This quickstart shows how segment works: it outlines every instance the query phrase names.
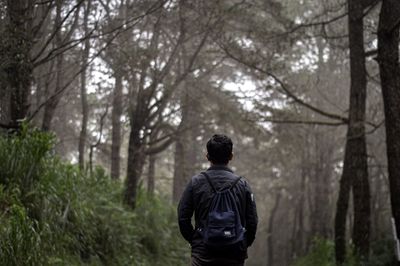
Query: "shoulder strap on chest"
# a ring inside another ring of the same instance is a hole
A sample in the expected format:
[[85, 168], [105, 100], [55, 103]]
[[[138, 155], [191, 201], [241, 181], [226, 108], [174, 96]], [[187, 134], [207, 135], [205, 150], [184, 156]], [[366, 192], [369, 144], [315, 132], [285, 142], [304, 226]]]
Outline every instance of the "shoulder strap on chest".
[[206, 179], [210, 185], [213, 191], [214, 192], [216, 193], [217, 191], [214, 186], [212, 182], [211, 183], [211, 178], [209, 176], [206, 172], [201, 172], [202, 175], [206, 177]]

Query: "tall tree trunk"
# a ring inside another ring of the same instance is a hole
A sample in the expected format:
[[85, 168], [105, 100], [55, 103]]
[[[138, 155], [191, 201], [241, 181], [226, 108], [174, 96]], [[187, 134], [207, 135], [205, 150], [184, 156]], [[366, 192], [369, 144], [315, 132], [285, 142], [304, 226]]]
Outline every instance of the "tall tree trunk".
[[[149, 105], [152, 96], [147, 94], [152, 90], [149, 88], [155, 88], [159, 81], [153, 81], [153, 83], [147, 87], [145, 85], [145, 81], [148, 76], [147, 71], [150, 65], [152, 57], [148, 56], [141, 66], [141, 72], [138, 84], [138, 89], [135, 95], [131, 94], [129, 111], [130, 119], [130, 132], [128, 148], [127, 170], [127, 174], [124, 199], [124, 202], [133, 209], [136, 207], [137, 185], [142, 172], [145, 161], [145, 135], [147, 120], [150, 114]], [[152, 38], [151, 38], [149, 51], [155, 52], [154, 47], [158, 44], [159, 28], [159, 19], [154, 26], [154, 30]]]
[[[84, 168], [84, 164], [85, 152], [87, 133], [87, 127], [89, 111], [88, 107], [86, 82], [87, 76], [87, 65], [89, 56], [90, 48], [90, 39], [86, 38], [84, 45], [84, 49], [82, 57], [82, 71], [80, 76], [81, 86], [81, 94], [82, 116], [82, 121], [79, 142], [78, 150], [79, 154], [79, 167], [82, 171]], [[91, 6], [91, 0], [87, 0], [86, 10], [84, 16], [84, 33], [86, 37], [89, 33], [88, 26], [88, 22]]]
[[33, 1], [19, 0], [7, 0], [7, 9], [8, 22], [6, 28], [7, 40], [6, 44], [1, 47], [2, 53], [6, 57], [2, 60], [9, 63], [1, 68], [2, 73], [3, 72], [6, 79], [5, 89], [10, 92], [10, 102], [9, 109], [10, 119], [12, 124], [16, 125], [18, 121], [25, 118], [27, 114], [29, 106], [28, 98], [29, 96], [32, 79], [32, 66], [30, 57], [30, 53], [33, 44], [32, 41], [31, 30], [33, 7]]
[[111, 162], [111, 177], [115, 180], [120, 178], [120, 158], [121, 136], [121, 121], [120, 121], [122, 113], [122, 88], [123, 90], [122, 81], [122, 74], [118, 70], [114, 72], [115, 80], [115, 85], [113, 99], [112, 122], [112, 139]]
[[392, 213], [396, 226], [397, 237], [400, 237], [400, 146], [400, 77], [399, 52], [400, 2], [397, 0], [384, 0], [382, 4], [378, 29], [378, 59], [380, 70], [380, 74], [384, 107], [386, 131], [386, 139], [388, 166], [391, 205]]
[[133, 125], [131, 128], [128, 151], [127, 172], [126, 185], [124, 198], [124, 202], [133, 209], [136, 207], [136, 202], [137, 190], [138, 182], [142, 172], [143, 168], [145, 155], [144, 154], [142, 140], [140, 137], [140, 130]]
[[331, 223], [329, 211], [331, 209], [330, 200], [330, 191], [329, 187], [331, 183], [331, 174], [333, 170], [331, 166], [332, 158], [332, 147], [329, 141], [329, 136], [325, 136], [320, 127], [317, 126], [315, 134], [315, 145], [314, 176], [315, 183], [314, 208], [314, 212], [311, 219], [313, 219], [312, 224], [312, 232], [314, 236], [318, 236], [324, 238], [329, 238]]
[[[311, 232], [310, 236], [313, 238], [317, 236], [324, 238], [329, 238], [329, 229], [331, 226], [329, 211], [331, 209], [329, 187], [331, 183], [331, 162], [330, 158], [331, 154], [329, 150], [331, 149], [330, 137], [324, 129], [325, 128], [317, 125], [313, 127], [310, 135], [313, 148], [313, 156], [307, 164], [312, 165], [313, 170], [310, 177], [313, 178], [312, 185], [314, 190], [313, 193], [313, 207], [310, 211]], [[318, 49], [317, 80], [316, 86], [322, 86], [323, 83], [327, 81], [325, 77], [328, 70], [329, 65], [324, 62], [324, 50], [327, 46], [327, 44], [323, 42], [323, 38], [316, 38], [316, 45]], [[320, 95], [315, 96], [315, 102], [316, 106], [323, 106], [324, 102], [322, 100]], [[325, 90], [323, 93], [326, 94]]]
[[0, 81], [0, 86], [2, 86], [2, 88], [0, 88], [0, 124], [5, 125], [9, 125], [11, 121], [10, 102], [10, 95], [11, 93], [4, 84]]
[[298, 257], [303, 255], [305, 251], [305, 241], [304, 234], [305, 230], [304, 225], [304, 207], [305, 203], [306, 185], [307, 169], [308, 165], [306, 159], [305, 152], [303, 152], [302, 157], [301, 174], [300, 189], [299, 194], [300, 192], [299, 198], [297, 201], [296, 207], [297, 215], [297, 219], [296, 219], [298, 224], [297, 228], [295, 232], [294, 243], [294, 256]]
[[[42, 122], [42, 129], [48, 132], [51, 128], [52, 121], [57, 107], [62, 96], [63, 92], [66, 88], [64, 86], [65, 82], [64, 80], [65, 76], [65, 72], [64, 65], [66, 62], [64, 56], [64, 51], [58, 54], [55, 59], [56, 63], [56, 81], [55, 88], [52, 92], [54, 95], [46, 104], [44, 108], [44, 114]], [[64, 0], [55, 0], [56, 10], [55, 26], [54, 28], [55, 32], [55, 36], [54, 47], [62, 50], [63, 45], [69, 41], [73, 35], [73, 33], [77, 27], [79, 18], [80, 9], [84, 1], [77, 1], [78, 6], [75, 12], [74, 19], [67, 33], [63, 34], [62, 30], [64, 25], [63, 24], [63, 20], [66, 19], [62, 17], [63, 8]]]
[[[123, 111], [123, 76], [124, 78], [123, 66], [127, 62], [120, 59], [125, 57], [123, 53], [116, 53], [114, 49], [111, 49], [107, 52], [111, 53], [108, 55], [111, 59], [111, 67], [113, 71], [115, 82], [113, 93], [112, 124], [112, 136], [111, 159], [111, 177], [114, 181], [120, 179], [120, 167], [121, 163], [120, 154], [122, 138], [121, 125], [121, 118]], [[121, 23], [125, 23], [127, 18], [128, 7], [129, 5], [125, 4], [125, 1], [120, 1], [119, 9], [116, 21], [112, 21], [111, 25], [114, 29], [116, 27]], [[125, 42], [117, 38], [116, 40], [121, 46], [120, 42]], [[123, 39], [124, 35], [119, 36]], [[131, 34], [127, 32], [126, 34]]]
[[[55, 97], [46, 104], [44, 110], [44, 114], [42, 122], [42, 128], [44, 131], [48, 131], [51, 129], [51, 125], [54, 114], [58, 104], [61, 98], [61, 94]], [[65, 54], [61, 53], [56, 56], [56, 80], [55, 89], [53, 93], [57, 93], [62, 90], [64, 75], [64, 71], [63, 67], [64, 63], [64, 55]], [[55, 25], [61, 25], [62, 21], [61, 19], [62, 9], [62, 1], [56, 1], [56, 12]], [[55, 37], [55, 47], [61, 47], [63, 43], [61, 30], [57, 30]]]
[[147, 191], [149, 195], [153, 195], [155, 190], [155, 167], [157, 156], [154, 154], [150, 154], [149, 157], [148, 174], [148, 178]]
[[314, 207], [310, 215], [311, 217], [311, 231], [313, 236], [318, 236], [324, 238], [328, 238], [328, 227], [330, 224], [328, 219], [329, 217], [327, 211], [329, 208], [329, 193], [327, 193], [328, 188], [330, 184], [330, 174], [327, 170], [329, 167], [330, 162], [326, 150], [328, 147], [327, 139], [323, 135], [320, 127], [314, 127], [314, 143], [315, 147], [314, 152], [315, 154], [313, 166], [314, 192]]
[[346, 256], [346, 219], [349, 202], [349, 196], [351, 188], [353, 188], [354, 216], [353, 240], [357, 254], [363, 259], [367, 259], [369, 251], [370, 217], [370, 197], [368, 177], [367, 159], [365, 129], [366, 85], [365, 53], [364, 48], [363, 25], [363, 1], [357, 0], [348, 0], [348, 16], [350, 59], [350, 72], [351, 78], [350, 97], [349, 120], [347, 135], [342, 177], [340, 181], [340, 187], [335, 220], [335, 252], [337, 264], [343, 264]]
[[130, 132], [128, 148], [127, 170], [127, 174], [124, 198], [124, 202], [133, 209], [136, 207], [137, 185], [142, 172], [145, 161], [146, 156], [144, 151], [145, 147], [145, 141], [142, 136], [143, 134], [142, 130], [144, 130], [145, 120], [148, 116], [148, 111], [146, 108], [145, 95], [143, 90], [139, 90], [136, 104], [135, 109], [131, 111], [130, 116]]
[[[188, 178], [185, 173], [185, 163], [186, 154], [184, 145], [184, 138], [182, 137], [182, 133], [180, 133], [179, 134], [175, 143], [174, 163], [174, 167], [173, 190], [173, 202], [178, 202], [183, 192], [184, 186], [185, 188], [186, 179]], [[181, 126], [177, 129], [181, 132], [182, 128]]]
[[370, 191], [368, 173], [368, 165], [365, 130], [366, 102], [367, 85], [366, 76], [364, 38], [363, 31], [364, 1], [360, 0], [349, 0], [349, 36], [350, 56], [351, 78], [351, 91], [354, 86], [354, 94], [350, 96], [350, 102], [354, 102], [354, 118], [352, 118], [352, 104], [350, 103], [350, 111], [349, 128], [354, 121], [354, 131], [349, 137], [357, 139], [356, 157], [352, 158], [357, 162], [357, 167], [353, 168], [354, 172], [352, 183], [353, 193], [354, 213], [353, 234], [353, 238], [356, 254], [363, 260], [368, 260], [370, 243], [370, 225], [371, 221], [370, 214]]
[[274, 245], [273, 238], [274, 226], [273, 228], [275, 218], [278, 210], [281, 198], [281, 193], [282, 192], [278, 191], [275, 198], [275, 203], [272, 209], [269, 219], [268, 223], [267, 236], [267, 262], [266, 266], [273, 266], [274, 262]]
[[[156, 170], [155, 168], [157, 157], [156, 153], [150, 153], [149, 156], [148, 168], [147, 183], [147, 192], [150, 196], [154, 195], [155, 187], [155, 178]], [[159, 129], [154, 129], [151, 135], [150, 136], [150, 143], [154, 143], [157, 139], [159, 136]]]
[[183, 82], [183, 94], [181, 99], [182, 113], [181, 122], [179, 126], [175, 148], [174, 177], [173, 182], [173, 201], [178, 202], [182, 194], [186, 184], [191, 176], [194, 175], [198, 151], [196, 143], [196, 138], [199, 134], [198, 123], [198, 113], [196, 109], [197, 103], [190, 86], [189, 82]]

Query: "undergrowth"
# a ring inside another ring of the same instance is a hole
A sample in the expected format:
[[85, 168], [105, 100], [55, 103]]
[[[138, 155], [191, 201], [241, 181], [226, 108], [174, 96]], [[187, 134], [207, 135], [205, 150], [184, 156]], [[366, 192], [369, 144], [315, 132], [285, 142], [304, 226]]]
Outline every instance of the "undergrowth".
[[[387, 266], [396, 265], [394, 256], [393, 255], [393, 241], [389, 240], [378, 240], [372, 242], [370, 255], [368, 259], [364, 261], [360, 261], [354, 253], [353, 248], [349, 247], [347, 251], [347, 255], [346, 260], [343, 266]], [[316, 238], [313, 242], [310, 252], [306, 255], [298, 259], [294, 262], [293, 266], [336, 266], [334, 248], [334, 244], [331, 240]]]
[[134, 212], [122, 204], [122, 183], [110, 180], [103, 169], [97, 167], [93, 174], [89, 175], [79, 171], [78, 167], [62, 161], [53, 154], [54, 136], [25, 127], [18, 134], [0, 136], [0, 265], [148, 265], [186, 265], [188, 260], [188, 247], [181, 238], [177, 226], [175, 208], [162, 198], [155, 196], [151, 197], [141, 190], [138, 194], [138, 204]]

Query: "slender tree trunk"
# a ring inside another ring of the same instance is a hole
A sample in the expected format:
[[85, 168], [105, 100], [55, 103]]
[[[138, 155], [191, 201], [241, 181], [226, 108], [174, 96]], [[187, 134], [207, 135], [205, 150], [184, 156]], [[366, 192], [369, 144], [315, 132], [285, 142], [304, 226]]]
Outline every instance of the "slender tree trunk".
[[[55, 89], [50, 93], [54, 93], [57, 97], [54, 97], [50, 100], [46, 104], [44, 108], [44, 114], [42, 122], [42, 129], [48, 132], [51, 128], [52, 120], [54, 116], [56, 109], [65, 89], [64, 84], [65, 71], [64, 66], [65, 62], [64, 53], [60, 52], [55, 58], [56, 64], [55, 63], [56, 73], [56, 80]], [[75, 12], [74, 20], [67, 34], [62, 34], [63, 22], [62, 13], [63, 5], [66, 1], [60, 0], [55, 1], [56, 9], [56, 14], [55, 23], [56, 27], [54, 30], [56, 30], [55, 37], [55, 47], [60, 48], [67, 42], [68, 42], [73, 35], [72, 33], [76, 28], [78, 24], [79, 15], [79, 11], [84, 1], [79, 1], [79, 5]]]
[[400, 237], [400, 146], [400, 76], [399, 53], [400, 2], [397, 0], [384, 0], [382, 4], [379, 22], [378, 33], [378, 60], [379, 64], [383, 99], [384, 105], [386, 132], [386, 139], [388, 166], [391, 206], [392, 212], [396, 225], [397, 237]]
[[327, 146], [326, 140], [322, 134], [321, 128], [315, 127], [314, 139], [315, 149], [315, 157], [313, 166], [314, 170], [313, 172], [314, 178], [314, 208], [311, 214], [311, 229], [313, 236], [318, 236], [324, 238], [328, 238], [327, 227], [329, 224], [327, 212], [327, 209], [329, 209], [329, 194], [326, 193], [326, 188], [330, 183], [330, 175], [325, 170], [325, 169], [329, 163], [325, 155]]
[[[123, 111], [123, 76], [124, 78], [123, 65], [127, 62], [120, 59], [125, 57], [120, 53], [116, 53], [112, 48], [107, 52], [111, 54], [107, 55], [112, 59], [110, 64], [113, 71], [115, 81], [113, 93], [112, 124], [112, 136], [111, 159], [111, 178], [114, 180], [119, 180], [121, 175], [120, 171], [121, 163], [120, 154], [122, 138], [121, 119]], [[110, 27], [117, 27], [117, 24], [126, 22], [128, 9], [129, 5], [125, 4], [125, 1], [120, 1], [119, 9], [116, 21], [112, 21]], [[116, 41], [121, 45], [120, 42], [125, 42], [117, 37]], [[119, 35], [123, 39], [126, 35]], [[126, 34], [132, 34], [127, 32]], [[131, 86], [133, 85], [131, 82]]]
[[7, 9], [8, 23], [6, 27], [7, 43], [2, 48], [2, 54], [5, 55], [4, 62], [8, 62], [8, 64], [2, 66], [1, 72], [4, 72], [6, 80], [5, 88], [10, 94], [10, 102], [9, 109], [10, 119], [4, 119], [6, 120], [10, 120], [12, 124], [16, 125], [18, 121], [25, 118], [27, 114], [29, 106], [29, 102], [28, 100], [32, 78], [32, 66], [30, 56], [30, 52], [32, 48], [31, 24], [32, 24], [33, 1], [19, 0], [7, 0]]
[[[331, 226], [331, 222], [329, 218], [329, 211], [331, 208], [329, 200], [330, 196], [329, 192], [329, 188], [331, 180], [330, 168], [331, 164], [329, 151], [330, 145], [329, 137], [321, 126], [316, 125], [316, 126], [312, 128], [312, 132], [310, 135], [314, 148], [314, 154], [311, 165], [313, 170], [312, 174], [313, 180], [312, 185], [314, 185], [314, 207], [311, 211], [310, 217], [311, 221], [311, 236], [313, 237], [318, 236], [324, 238], [329, 238], [329, 229]], [[324, 43], [322, 38], [316, 38], [316, 44], [318, 51], [317, 85], [318, 86], [324, 84], [324, 76], [326, 73], [328, 65], [324, 61], [324, 49], [328, 46]], [[321, 101], [321, 97], [318, 95], [315, 100], [316, 106], [321, 106], [325, 103]]]
[[273, 242], [274, 223], [275, 217], [277, 213], [279, 206], [281, 198], [281, 193], [279, 190], [276, 195], [275, 202], [270, 215], [268, 223], [267, 236], [267, 262], [266, 266], [273, 266], [274, 262], [274, 240]]
[[291, 235], [289, 240], [290, 242], [290, 249], [289, 247], [286, 249], [290, 250], [290, 258], [292, 261], [297, 258], [298, 254], [297, 249], [298, 244], [297, 241], [297, 233], [299, 229], [298, 227], [299, 221], [299, 214], [300, 210], [299, 210], [301, 206], [300, 206], [297, 204], [296, 203], [293, 207], [293, 215], [292, 230]]
[[[157, 159], [157, 154], [153, 152], [149, 154], [148, 170], [147, 183], [147, 191], [148, 195], [152, 196], [154, 195], [155, 187], [155, 177], [156, 171], [155, 167]], [[159, 136], [159, 127], [158, 129], [154, 129], [151, 135], [150, 136], [150, 143], [154, 143], [157, 139]]]
[[[6, 89], [5, 85], [4, 88], [0, 88], [0, 123], [4, 125], [9, 125], [11, 121], [10, 108], [10, 91]], [[0, 82], [0, 86], [2, 86], [5, 84], [1, 83]]]
[[148, 175], [148, 179], [147, 190], [149, 195], [154, 195], [155, 187], [155, 168], [156, 160], [157, 158], [155, 154], [151, 154], [149, 157]]
[[301, 256], [304, 254], [305, 249], [304, 230], [305, 232], [304, 223], [304, 206], [305, 202], [306, 184], [306, 172], [307, 172], [305, 168], [309, 166], [307, 165], [306, 164], [306, 160], [304, 155], [303, 155], [301, 172], [301, 176], [300, 191], [299, 190], [300, 195], [299, 199], [297, 203], [297, 213], [298, 217], [297, 220], [298, 224], [296, 233], [294, 241], [295, 245], [295, 251], [296, 257]]
[[189, 112], [189, 103], [187, 83], [183, 81], [181, 88], [182, 88], [181, 105], [181, 121], [179, 125], [175, 144], [174, 165], [173, 192], [173, 202], [178, 202], [182, 194], [188, 179], [189, 178], [187, 170], [188, 162], [188, 155], [187, 146], [186, 142], [189, 141], [188, 132], [188, 127], [190, 123]]
[[188, 82], [183, 82], [183, 94], [181, 99], [182, 113], [182, 119], [178, 129], [177, 140], [176, 139], [175, 150], [174, 175], [173, 184], [173, 201], [178, 202], [182, 194], [186, 184], [191, 176], [194, 175], [198, 151], [196, 143], [196, 138], [199, 133], [198, 124], [198, 113], [195, 106], [198, 105]]
[[385, 226], [380, 227], [380, 217], [382, 215], [381, 210], [385, 208], [382, 206], [381, 202], [382, 184], [379, 172], [379, 170], [376, 171], [375, 170], [373, 176], [370, 172], [371, 186], [371, 210], [373, 215], [371, 217], [371, 238], [373, 239], [377, 239], [381, 236], [380, 232], [382, 232], [385, 227]]
[[[173, 202], [178, 202], [183, 192], [183, 190], [185, 186], [185, 182], [187, 177], [185, 174], [185, 155], [184, 140], [181, 135], [182, 134], [178, 134], [181, 136], [178, 136], [175, 144], [174, 163], [174, 168], [173, 189]], [[182, 127], [179, 127], [178, 130], [182, 130]]]
[[[59, 94], [58, 97], [55, 97], [47, 103], [44, 109], [44, 114], [42, 124], [42, 128], [44, 131], [48, 131], [51, 129], [51, 125], [54, 114], [61, 97]], [[64, 71], [63, 67], [64, 63], [64, 55], [65, 54], [61, 53], [56, 56], [56, 80], [55, 89], [54, 93], [56, 93], [62, 89], [64, 76]], [[56, 25], [61, 25], [62, 1], [56, 1], [56, 17], [55, 21]], [[63, 41], [62, 38], [62, 34], [60, 30], [57, 30], [55, 37], [55, 46], [60, 47]]]
[[[78, 150], [79, 154], [79, 167], [82, 171], [84, 168], [84, 164], [85, 152], [87, 133], [87, 127], [89, 111], [87, 99], [87, 90], [86, 86], [87, 72], [87, 66], [90, 50], [90, 41], [87, 37], [84, 43], [84, 49], [82, 57], [82, 71], [80, 76], [81, 86], [81, 93], [82, 115], [82, 121], [79, 142]], [[91, 0], [87, 0], [87, 3], [84, 18], [84, 32], [86, 37], [89, 33], [88, 26], [88, 20], [90, 12], [91, 6]]]
[[349, 121], [346, 143], [344, 163], [342, 176], [340, 182], [340, 187], [335, 220], [335, 251], [337, 264], [340, 265], [344, 263], [346, 255], [346, 219], [349, 202], [349, 196], [351, 188], [353, 188], [354, 216], [353, 240], [357, 254], [363, 259], [367, 259], [369, 251], [370, 217], [370, 197], [368, 177], [367, 159], [365, 129], [366, 85], [365, 54], [364, 48], [363, 25], [363, 1], [357, 0], [348, 0], [348, 13], [350, 60], [350, 73], [351, 77], [350, 98]]
[[315, 188], [315, 212], [312, 224], [314, 225], [313, 230], [314, 236], [318, 236], [326, 239], [330, 237], [329, 232], [329, 228], [331, 227], [331, 223], [329, 211], [331, 207], [329, 196], [330, 196], [330, 191], [329, 187], [331, 183], [331, 175], [332, 171], [331, 164], [332, 149], [328, 137], [323, 135], [323, 132], [320, 132], [321, 128], [316, 128], [315, 141], [316, 146], [315, 149], [315, 153], [316, 157], [314, 162]]
[[115, 77], [115, 85], [113, 99], [112, 122], [112, 139], [111, 162], [111, 177], [115, 180], [119, 179], [120, 175], [120, 159], [121, 137], [121, 121], [120, 121], [122, 113], [122, 76], [120, 71], [115, 71], [114, 75]]

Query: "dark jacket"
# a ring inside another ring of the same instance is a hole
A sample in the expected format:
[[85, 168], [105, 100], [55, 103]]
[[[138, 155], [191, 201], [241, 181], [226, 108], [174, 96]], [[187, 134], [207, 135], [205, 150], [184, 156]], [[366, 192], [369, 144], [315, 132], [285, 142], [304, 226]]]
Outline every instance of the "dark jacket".
[[[178, 218], [180, 230], [184, 238], [191, 244], [192, 250], [192, 256], [207, 260], [213, 259], [217, 257], [233, 259], [240, 261], [244, 261], [247, 256], [247, 247], [251, 245], [254, 241], [258, 222], [256, 207], [253, 194], [247, 182], [243, 177], [232, 190], [237, 198], [237, 205], [239, 209], [242, 225], [246, 228], [245, 241], [241, 245], [238, 250], [232, 252], [227, 250], [226, 254], [219, 252], [215, 254], [204, 245], [201, 234], [196, 229], [203, 228], [206, 222], [209, 208], [213, 194], [212, 188], [205, 177], [201, 174], [192, 177], [187, 186], [181, 198], [178, 208]], [[218, 190], [233, 183], [237, 177], [227, 166], [217, 166], [213, 165], [206, 172], [210, 177], [214, 187]], [[195, 216], [195, 227], [193, 228], [191, 221], [194, 212]]]

